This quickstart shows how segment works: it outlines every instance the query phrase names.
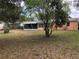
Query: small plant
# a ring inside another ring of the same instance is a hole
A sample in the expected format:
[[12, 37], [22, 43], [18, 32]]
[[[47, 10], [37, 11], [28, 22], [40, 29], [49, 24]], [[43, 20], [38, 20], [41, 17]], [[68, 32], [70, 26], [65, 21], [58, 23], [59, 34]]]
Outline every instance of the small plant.
[[9, 27], [7, 23], [5, 23], [4, 28], [4, 33], [9, 33]]

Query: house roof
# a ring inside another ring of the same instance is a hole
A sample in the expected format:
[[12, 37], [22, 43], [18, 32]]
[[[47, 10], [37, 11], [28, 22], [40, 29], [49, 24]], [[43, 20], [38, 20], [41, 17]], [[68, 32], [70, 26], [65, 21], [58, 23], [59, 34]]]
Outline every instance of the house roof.
[[79, 21], [78, 20], [78, 18], [72, 18], [68, 21], [75, 22]]
[[43, 23], [42, 21], [26, 21], [22, 22], [22, 24], [32, 24]]
[[25, 24], [37, 24], [39, 22], [33, 21], [25, 21], [21, 23]]

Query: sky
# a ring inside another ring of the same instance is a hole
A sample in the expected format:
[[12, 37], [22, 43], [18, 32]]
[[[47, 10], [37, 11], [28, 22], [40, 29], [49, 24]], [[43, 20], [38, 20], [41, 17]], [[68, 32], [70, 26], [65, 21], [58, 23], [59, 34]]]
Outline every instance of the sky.
[[[77, 0], [63, 0], [69, 4], [70, 12], [70, 14], [69, 14], [71, 18], [79, 18], [79, 8], [74, 5], [78, 2], [76, 2]], [[21, 5], [23, 7], [25, 5], [23, 1], [22, 0]], [[74, 2], [74, 1], [75, 1], [75, 2]]]
[[21, 3], [21, 7], [23, 7], [25, 4], [23, 0]]
[[[75, 18], [79, 18], [79, 7], [76, 7], [76, 4], [78, 0], [64, 0], [69, 3], [70, 12], [69, 16], [70, 14], [70, 17]], [[75, 1], [75, 2], [74, 3], [74, 1]]]

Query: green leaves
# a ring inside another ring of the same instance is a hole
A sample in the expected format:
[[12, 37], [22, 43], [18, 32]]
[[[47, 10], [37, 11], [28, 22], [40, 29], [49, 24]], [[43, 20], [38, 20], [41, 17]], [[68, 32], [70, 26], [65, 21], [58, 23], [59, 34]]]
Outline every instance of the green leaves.
[[[64, 1], [62, 0], [26, 0], [26, 5], [27, 3], [28, 7], [33, 8], [40, 7], [39, 10], [41, 9], [43, 12], [38, 12], [39, 15], [37, 16], [39, 16], [41, 20], [46, 20], [50, 21], [48, 20], [53, 19], [57, 20], [61, 19], [60, 22], [61, 20], [63, 24], [63, 21], [65, 24], [65, 20], [68, 20], [68, 14], [67, 13], [69, 9], [68, 10], [68, 6], [67, 3], [63, 3], [65, 4], [61, 3]], [[57, 21], [57, 23], [58, 23], [58, 22]]]
[[20, 21], [32, 21], [33, 19], [34, 18], [24, 16], [20, 16]]
[[18, 6], [13, 3], [15, 1], [9, 0], [3, 0], [5, 1], [1, 0], [0, 1], [0, 21], [5, 21], [14, 22], [18, 19], [20, 14], [20, 10]]
[[29, 8], [30, 7], [31, 8], [40, 6], [42, 2], [42, 0], [25, 0], [25, 1]]

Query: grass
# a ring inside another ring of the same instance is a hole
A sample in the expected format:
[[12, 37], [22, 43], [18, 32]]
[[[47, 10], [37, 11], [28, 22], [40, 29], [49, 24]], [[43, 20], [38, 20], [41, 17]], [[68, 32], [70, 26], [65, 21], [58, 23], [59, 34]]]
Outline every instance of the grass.
[[13, 30], [8, 34], [3, 34], [3, 32], [0, 32], [0, 59], [78, 59], [79, 57], [79, 35], [78, 31], [54, 31], [51, 37], [50, 38], [46, 38], [44, 35], [44, 32], [42, 31], [25, 31], [17, 30]]

